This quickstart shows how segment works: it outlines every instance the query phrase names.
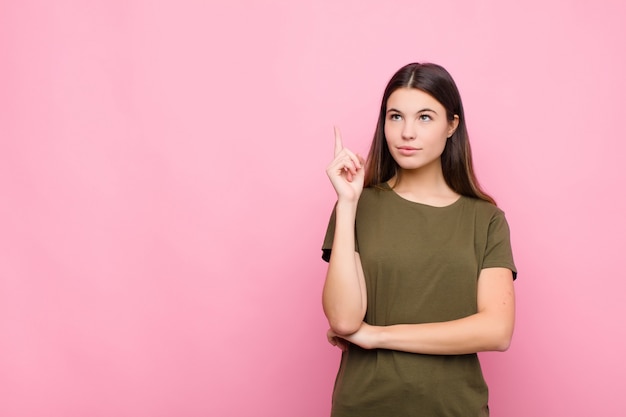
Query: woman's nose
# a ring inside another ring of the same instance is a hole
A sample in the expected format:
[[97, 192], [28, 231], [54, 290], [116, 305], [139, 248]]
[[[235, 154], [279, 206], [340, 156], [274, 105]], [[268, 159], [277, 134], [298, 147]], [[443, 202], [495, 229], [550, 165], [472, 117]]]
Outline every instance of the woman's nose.
[[414, 140], [416, 137], [416, 130], [413, 125], [413, 124], [409, 123], [405, 123], [402, 130], [402, 138], [406, 140]]

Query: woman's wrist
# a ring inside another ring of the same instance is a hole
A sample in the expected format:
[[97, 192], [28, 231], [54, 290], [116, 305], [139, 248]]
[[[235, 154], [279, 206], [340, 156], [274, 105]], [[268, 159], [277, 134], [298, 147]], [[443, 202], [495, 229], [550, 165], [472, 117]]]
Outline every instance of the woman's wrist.
[[356, 200], [344, 199], [337, 199], [336, 211], [340, 211], [355, 212], [358, 205], [358, 199]]
[[386, 332], [386, 326], [372, 326], [372, 341], [371, 341], [373, 348], [380, 349], [385, 349], [386, 343], [385, 344]]

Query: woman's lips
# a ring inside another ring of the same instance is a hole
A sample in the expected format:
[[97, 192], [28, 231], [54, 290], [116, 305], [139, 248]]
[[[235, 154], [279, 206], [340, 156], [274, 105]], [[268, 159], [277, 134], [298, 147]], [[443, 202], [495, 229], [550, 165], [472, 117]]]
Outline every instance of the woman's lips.
[[405, 146], [404, 146], [403, 147], [399, 147], [397, 148], [400, 154], [407, 156], [414, 155], [414, 154], [421, 149], [417, 148]]

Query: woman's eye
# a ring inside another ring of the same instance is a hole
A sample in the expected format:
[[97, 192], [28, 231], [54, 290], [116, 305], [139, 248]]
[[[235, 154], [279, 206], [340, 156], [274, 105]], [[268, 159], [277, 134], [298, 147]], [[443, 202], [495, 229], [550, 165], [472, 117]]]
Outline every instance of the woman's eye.
[[419, 116], [419, 120], [422, 121], [428, 121], [432, 120], [432, 118], [431, 116], [426, 114], [423, 114]]
[[392, 114], [389, 116], [390, 120], [395, 121], [401, 120], [401, 116], [398, 114]]

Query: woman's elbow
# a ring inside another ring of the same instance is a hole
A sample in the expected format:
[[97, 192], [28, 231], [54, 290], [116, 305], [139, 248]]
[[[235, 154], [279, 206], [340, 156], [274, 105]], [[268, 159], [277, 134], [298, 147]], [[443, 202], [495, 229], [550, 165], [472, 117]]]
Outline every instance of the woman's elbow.
[[494, 347], [493, 351], [504, 352], [508, 350], [510, 346], [511, 342], [510, 338], [505, 340], [504, 339], [495, 344]]
[[362, 324], [362, 320], [329, 320], [329, 324], [332, 331], [339, 336], [347, 336], [352, 334], [359, 330]]
[[495, 332], [492, 336], [490, 345], [488, 350], [493, 351], [503, 352], [507, 351], [510, 347], [512, 339], [513, 332], [509, 329], [502, 329], [499, 331]]

